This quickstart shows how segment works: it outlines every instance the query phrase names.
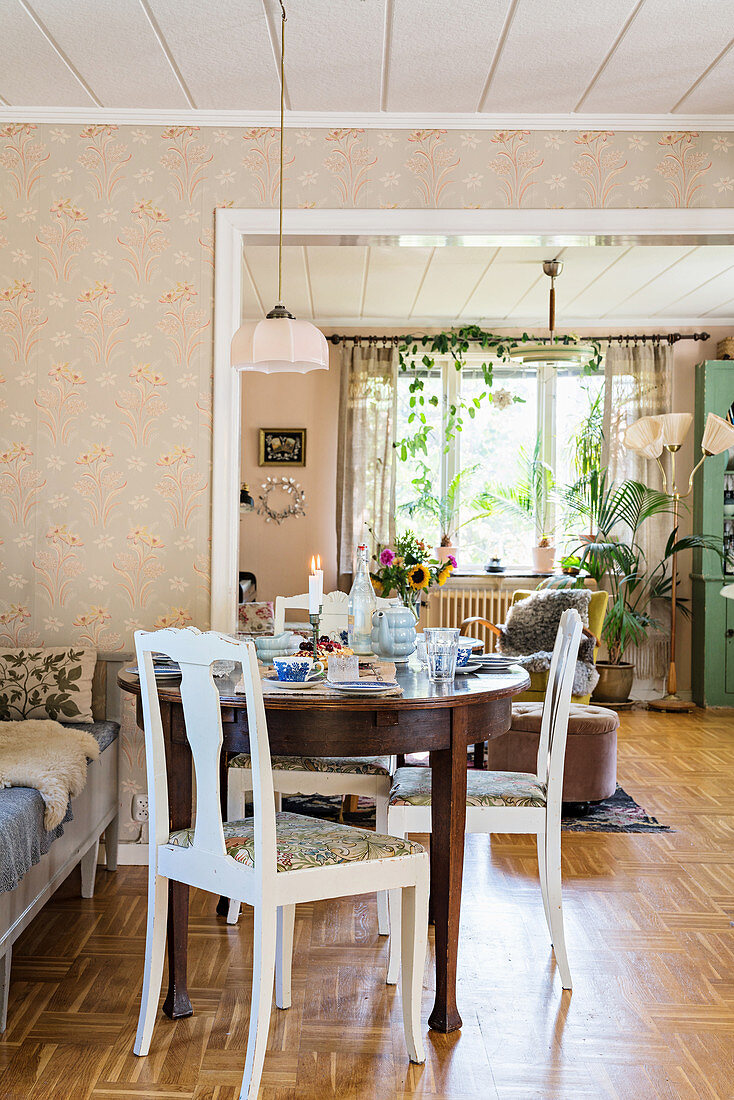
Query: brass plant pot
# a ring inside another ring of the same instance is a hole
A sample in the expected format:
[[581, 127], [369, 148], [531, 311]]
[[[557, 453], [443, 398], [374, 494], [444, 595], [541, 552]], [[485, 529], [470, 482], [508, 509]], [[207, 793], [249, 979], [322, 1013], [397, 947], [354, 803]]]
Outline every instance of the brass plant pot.
[[597, 661], [596, 666], [599, 673], [599, 680], [592, 694], [592, 702], [619, 704], [627, 701], [631, 690], [634, 676], [634, 664], [626, 662], [615, 664], [603, 661]]

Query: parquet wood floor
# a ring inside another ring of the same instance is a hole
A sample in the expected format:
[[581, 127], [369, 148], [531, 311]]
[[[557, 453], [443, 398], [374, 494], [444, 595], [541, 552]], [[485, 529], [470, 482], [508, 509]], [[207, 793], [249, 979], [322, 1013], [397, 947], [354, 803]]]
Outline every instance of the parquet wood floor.
[[[404, 1051], [398, 993], [384, 985], [387, 944], [377, 936], [374, 897], [298, 907], [292, 1009], [273, 1013], [261, 1095], [264, 1100], [318, 1100], [333, 1096], [363, 1100], [420, 1097], [436, 1100], [599, 1100], [728, 1100], [734, 1096], [734, 712], [697, 712], [685, 716], [639, 713], [624, 716], [620, 740], [619, 780], [640, 803], [677, 831], [667, 834], [564, 834], [563, 850], [567, 937], [575, 990], [562, 994], [545, 932], [533, 839], [505, 837], [468, 837], [458, 989], [464, 1029], [448, 1037], [428, 1033], [426, 1066], [410, 1067]], [[95, 900], [78, 899], [70, 882], [33, 923], [15, 949], [8, 1030], [0, 1042], [0, 1097], [4, 1100], [235, 1100], [244, 1062], [251, 961], [248, 911], [234, 930], [217, 919], [210, 897], [196, 892], [192, 902], [190, 988], [196, 1015], [177, 1024], [160, 1017], [148, 1060], [131, 1054], [141, 978], [145, 919], [145, 869], [127, 867], [112, 876], [100, 869]], [[424, 1021], [432, 1002], [432, 968], [427, 965]]]

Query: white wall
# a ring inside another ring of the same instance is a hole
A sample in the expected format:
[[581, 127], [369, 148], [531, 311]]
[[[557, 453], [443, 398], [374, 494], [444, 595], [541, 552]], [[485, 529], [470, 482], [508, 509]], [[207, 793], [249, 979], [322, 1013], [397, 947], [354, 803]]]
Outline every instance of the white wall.
[[[241, 480], [248, 483], [256, 504], [265, 477], [291, 476], [304, 488], [306, 496], [306, 517], [289, 518], [279, 525], [255, 513], [243, 513], [240, 522], [240, 568], [254, 572], [258, 579], [258, 599], [273, 599], [278, 595], [292, 595], [307, 590], [308, 567], [312, 556], [320, 553], [325, 573], [324, 582], [327, 591], [336, 587], [336, 459], [340, 356], [332, 350], [330, 369], [301, 375], [271, 375], [248, 373], [242, 375], [242, 441]], [[258, 467], [259, 432], [261, 428], [306, 428], [306, 467]]]

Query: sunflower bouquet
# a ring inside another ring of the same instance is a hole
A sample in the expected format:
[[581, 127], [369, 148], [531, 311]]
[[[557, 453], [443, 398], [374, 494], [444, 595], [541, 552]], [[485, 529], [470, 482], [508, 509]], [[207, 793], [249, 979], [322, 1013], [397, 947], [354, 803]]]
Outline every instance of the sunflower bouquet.
[[372, 582], [377, 594], [381, 596], [398, 595], [406, 606], [411, 608], [417, 615], [421, 594], [434, 585], [443, 586], [456, 566], [456, 560], [450, 556], [446, 562], [440, 562], [431, 555], [431, 548], [425, 541], [418, 538], [413, 531], [408, 530], [396, 538], [394, 548], [385, 547], [373, 557], [377, 567], [372, 574]]

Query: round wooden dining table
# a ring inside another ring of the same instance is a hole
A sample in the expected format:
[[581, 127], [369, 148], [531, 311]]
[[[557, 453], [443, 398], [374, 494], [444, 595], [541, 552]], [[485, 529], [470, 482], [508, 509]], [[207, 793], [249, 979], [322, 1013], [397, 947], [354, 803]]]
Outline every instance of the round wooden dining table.
[[[511, 726], [511, 698], [529, 687], [529, 675], [518, 666], [504, 673], [460, 675], [452, 683], [434, 684], [412, 661], [396, 673], [403, 695], [366, 698], [343, 696], [311, 698], [305, 692], [299, 698], [264, 695], [271, 755], [353, 756], [392, 755], [429, 751], [432, 776], [431, 898], [435, 933], [436, 993], [428, 1025], [438, 1032], [451, 1032], [463, 1026], [455, 998], [465, 831], [468, 747], [504, 734]], [[192, 808], [192, 760], [187, 740], [178, 681], [159, 681], [158, 690], [166, 751], [171, 830], [190, 825]], [[187, 988], [188, 886], [172, 882], [169, 886], [168, 942], [169, 986], [163, 1010], [171, 1019], [191, 1015], [193, 1011]], [[240, 674], [215, 679], [220, 692], [223, 735], [221, 779], [223, 813], [226, 817], [227, 760], [233, 754], [249, 751], [245, 696], [234, 691]], [[117, 676], [120, 688], [137, 696], [137, 725], [143, 729], [139, 678], [125, 669]], [[221, 900], [217, 912], [227, 913]]]

